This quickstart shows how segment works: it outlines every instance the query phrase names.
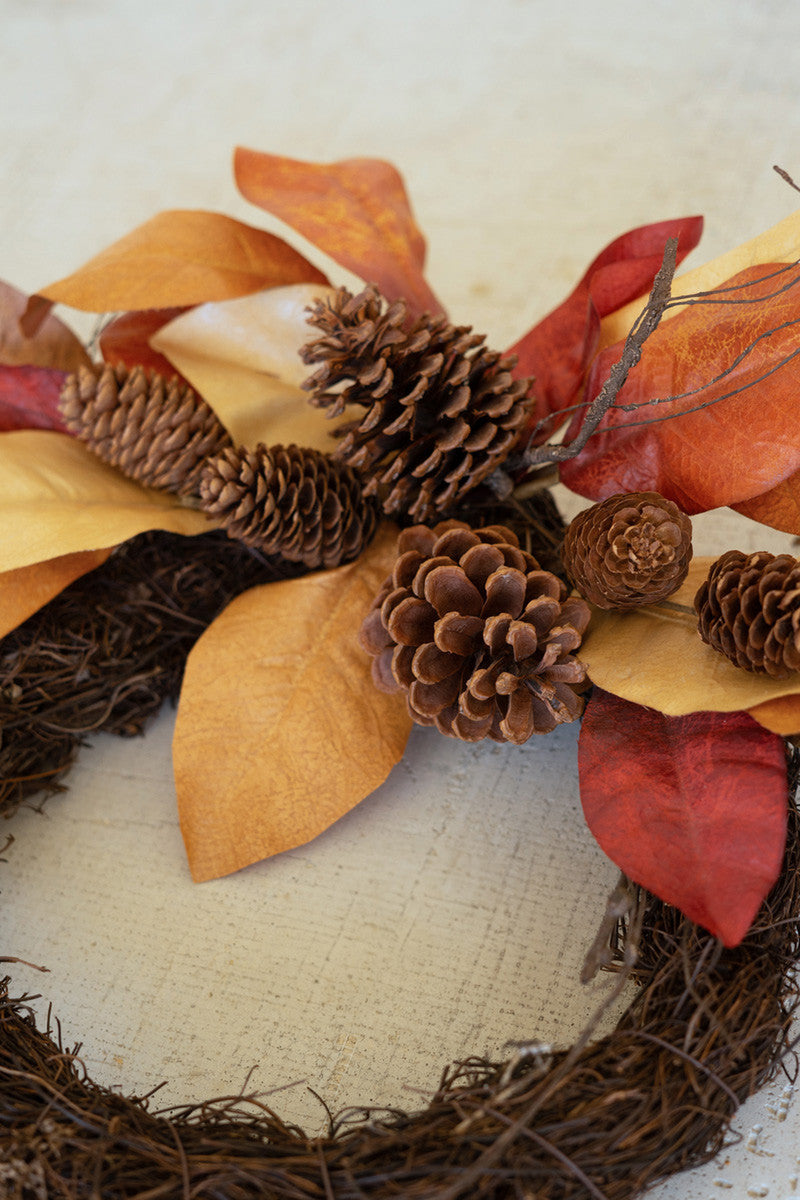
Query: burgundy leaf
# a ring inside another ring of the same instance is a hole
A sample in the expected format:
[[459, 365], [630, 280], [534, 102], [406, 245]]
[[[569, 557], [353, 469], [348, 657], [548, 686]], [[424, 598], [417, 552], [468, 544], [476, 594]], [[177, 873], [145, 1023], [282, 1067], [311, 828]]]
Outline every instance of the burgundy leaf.
[[60, 392], [67, 372], [53, 368], [29, 366], [10, 366], [0, 365], [0, 432], [35, 428], [67, 432], [58, 407]]

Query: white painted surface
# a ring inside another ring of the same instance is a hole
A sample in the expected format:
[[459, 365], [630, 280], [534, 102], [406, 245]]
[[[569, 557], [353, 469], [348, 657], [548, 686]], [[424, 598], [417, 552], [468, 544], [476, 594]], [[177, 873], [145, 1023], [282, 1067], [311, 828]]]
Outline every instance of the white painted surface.
[[[795, 207], [796, 196], [770, 171], [775, 161], [800, 178], [799, 8], [788, 0], [740, 0], [547, 4], [537, 0], [432, 0], [388, 6], [357, 0], [264, 5], [235, 0], [0, 0], [4, 64], [0, 77], [0, 277], [30, 291], [58, 277], [162, 207], [205, 207], [274, 229], [276, 225], [237, 196], [228, 164], [234, 143], [315, 160], [369, 154], [391, 159], [403, 170], [430, 247], [429, 278], [456, 320], [475, 324], [498, 347], [510, 343], [559, 300], [606, 241], [635, 224], [701, 210], [708, 220], [697, 263], [761, 231]], [[44, 817], [22, 812], [8, 827], [16, 839], [0, 877], [6, 952], [48, 965], [51, 975], [16, 969], [18, 984], [52, 999], [68, 1041], [82, 1040], [88, 1066], [104, 1083], [144, 1092], [166, 1077], [163, 1101], [195, 1099], [239, 1088], [254, 1064], [253, 1087], [283, 1088], [274, 1105], [288, 1119], [321, 1124], [322, 1111], [304, 1087], [307, 1081], [334, 1107], [351, 1102], [421, 1104], [448, 1059], [472, 1053], [500, 1054], [508, 1038], [570, 1039], [592, 1007], [575, 979], [614, 873], [583, 829], [577, 797], [573, 730], [562, 731], [519, 750], [464, 746], [418, 730], [406, 759], [383, 789], [312, 845], [214, 884], [192, 885], [184, 862], [169, 771], [169, 713], [142, 742], [104, 740], [81, 756], [68, 796], [51, 801]], [[736, 1124], [743, 1139], [721, 1163], [675, 1180], [657, 1193], [664, 1200], [799, 1195], [800, 1110], [781, 1082], [747, 1105]], [[786, 545], [778, 535], [733, 531], [714, 514], [697, 522], [698, 549]]]

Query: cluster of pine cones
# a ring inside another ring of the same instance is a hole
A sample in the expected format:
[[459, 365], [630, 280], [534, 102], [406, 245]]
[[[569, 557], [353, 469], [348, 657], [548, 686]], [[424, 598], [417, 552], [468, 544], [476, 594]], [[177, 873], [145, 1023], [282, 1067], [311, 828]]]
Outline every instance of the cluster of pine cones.
[[[589, 619], [589, 605], [626, 611], [668, 598], [686, 578], [692, 554], [691, 523], [676, 505], [654, 492], [616, 495], [578, 514], [567, 530], [562, 550], [563, 569], [579, 596], [568, 596], [565, 584], [520, 546], [514, 532], [499, 524], [473, 529], [452, 517], [481, 484], [493, 482], [530, 422], [531, 381], [512, 377], [513, 361], [485, 348], [483, 338], [440, 317], [410, 320], [402, 300], [390, 305], [370, 285], [356, 296], [343, 288], [310, 308], [308, 322], [316, 334], [301, 351], [302, 361], [316, 368], [303, 385], [312, 404], [345, 421], [335, 430], [341, 441], [331, 456], [295, 445], [236, 447], [213, 411], [187, 384], [136, 368], [94, 367], [67, 378], [60, 401], [65, 423], [96, 455], [146, 486], [170, 491], [198, 505], [241, 543], [309, 569], [334, 567], [357, 558], [372, 536], [382, 513], [412, 524], [400, 534], [397, 563], [363, 625], [362, 645], [373, 657], [373, 675], [379, 688], [404, 691], [413, 720], [466, 740], [523, 741], [580, 716], [587, 682], [576, 652]], [[800, 563], [788, 556], [730, 552], [717, 561], [695, 600], [701, 638], [741, 667], [779, 677], [800, 668]]]

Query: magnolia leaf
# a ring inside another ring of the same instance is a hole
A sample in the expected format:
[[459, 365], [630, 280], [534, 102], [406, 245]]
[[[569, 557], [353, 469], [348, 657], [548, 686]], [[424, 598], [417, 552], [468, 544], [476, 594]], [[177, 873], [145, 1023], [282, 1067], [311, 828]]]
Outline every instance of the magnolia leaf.
[[111, 548], [69, 554], [0, 574], [0, 638], [4, 637], [57, 595], [74, 580], [101, 565], [110, 556]]
[[228, 299], [268, 287], [304, 282], [327, 283], [326, 276], [280, 238], [223, 215], [200, 210], [170, 210], [158, 214], [90, 260], [75, 273], [41, 290], [40, 296], [78, 309], [101, 312], [185, 306], [212, 300]]
[[750, 715], [765, 728], [783, 736], [794, 736], [800, 731], [800, 692], [765, 701], [749, 709]]
[[0, 507], [4, 515], [0, 528], [0, 573], [81, 551], [111, 547], [147, 530], [165, 530], [188, 535], [208, 531], [215, 526], [204, 514], [181, 505], [176, 497], [140, 486], [100, 460], [75, 439], [52, 431], [26, 430], [2, 434], [0, 438]]
[[[634, 229], [615, 239], [596, 257], [570, 295], [553, 311], [509, 349], [518, 359], [515, 377], [531, 376], [535, 378], [536, 422], [559, 412], [572, 404], [583, 382], [586, 368], [599, 344], [601, 319], [649, 289], [662, 263], [666, 243], [671, 238], [678, 238], [677, 261], [681, 261], [699, 242], [703, 225], [702, 216], [660, 222]], [[552, 434], [555, 423], [549, 422], [536, 434], [535, 441], [544, 441]]]
[[787, 774], [783, 739], [761, 728], [745, 713], [700, 712], [674, 719], [595, 689], [584, 714], [579, 741], [580, 797], [588, 825], [603, 850], [626, 875], [733, 947], [742, 940], [781, 869], [787, 826]]
[[206, 400], [238, 444], [252, 446], [260, 442], [270, 445], [294, 443], [324, 451], [334, 450], [333, 427], [324, 410], [313, 408], [299, 385], [310, 372], [299, 356], [299, 350], [316, 332], [307, 325], [306, 310], [316, 299], [332, 293], [311, 283], [259, 292], [244, 298], [194, 307], [155, 333], [150, 342], [154, 349], [165, 356]]
[[725, 712], [749, 710], [770, 701], [800, 693], [800, 672], [781, 680], [743, 670], [700, 640], [693, 604], [694, 597], [715, 558], [701, 556], [692, 560], [687, 578], [679, 590], [666, 600], [628, 612], [594, 610], [578, 654], [593, 683], [614, 695], [674, 717], [703, 710]]
[[44, 429], [66, 432], [59, 406], [60, 395], [66, 375], [65, 371], [50, 367], [28, 366], [6, 366], [0, 364], [0, 432], [29, 429]]
[[329, 164], [311, 163], [237, 147], [233, 160], [236, 183], [245, 198], [281, 219], [341, 265], [367, 281], [375, 283], [388, 300], [405, 299], [412, 317], [424, 312], [438, 314], [444, 310], [424, 279], [425, 241], [413, 217], [402, 177], [393, 165], [377, 159], [355, 158]]
[[[797, 346], [800, 315], [800, 267], [764, 264], [738, 273], [713, 295], [703, 297], [657, 328], [644, 345], [640, 362], [632, 369], [613, 406], [579, 455], [561, 466], [561, 480], [577, 493], [598, 500], [622, 491], [659, 491], [691, 514], [743, 501], [771, 490], [800, 468], [800, 426], [797, 421], [794, 398], [800, 388], [800, 353]], [[587, 383], [586, 400], [595, 398], [623, 349], [617, 344], [604, 350], [594, 361]], [[577, 432], [578, 418], [567, 435]]]
[[150, 340], [162, 327], [188, 310], [185, 306], [168, 308], [148, 309], [122, 313], [103, 327], [98, 340], [99, 348], [104, 360], [113, 365], [122, 365], [129, 369], [139, 365], [156, 372], [168, 378], [178, 373], [167, 358], [152, 348]]
[[0, 281], [0, 363], [9, 366], [32, 366], [69, 372], [77, 370], [80, 365], [89, 365], [90, 359], [79, 339], [64, 323], [51, 314], [45, 316], [34, 335], [29, 337], [23, 331], [20, 323], [26, 310], [28, 298], [25, 294], [8, 284]]
[[[672, 291], [675, 296], [691, 296], [717, 288], [741, 272], [759, 264], [774, 263], [791, 263], [800, 259], [800, 209], [775, 226], [713, 260], [675, 278]], [[608, 313], [602, 320], [599, 350], [624, 339], [640, 313], [647, 298], [647, 288], [643, 287], [641, 296], [623, 307]], [[668, 309], [661, 319], [662, 325], [683, 312], [683, 305]]]
[[173, 752], [180, 819], [192, 877], [198, 881], [218, 877], [313, 839], [380, 785], [402, 755], [412, 725], [402, 696], [377, 693], [372, 682], [370, 661], [357, 642], [360, 623], [393, 564], [397, 530], [386, 524], [361, 558], [350, 565], [252, 589], [234, 600], [199, 639], [188, 658], [177, 716]]
[[774, 487], [748, 500], [730, 506], [738, 512], [756, 522], [796, 535], [800, 535], [800, 471], [796, 471]]

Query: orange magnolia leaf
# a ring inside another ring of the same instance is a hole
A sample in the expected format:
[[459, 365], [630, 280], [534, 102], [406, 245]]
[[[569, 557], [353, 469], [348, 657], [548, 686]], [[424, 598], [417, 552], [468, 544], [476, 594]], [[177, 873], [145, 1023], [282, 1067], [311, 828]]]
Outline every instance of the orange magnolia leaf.
[[281, 238], [223, 215], [201, 210], [170, 210], [158, 214], [100, 253], [73, 274], [41, 290], [42, 297], [79, 309], [100, 312], [186, 306], [211, 300], [227, 299], [268, 287], [300, 282], [328, 283], [326, 277]]
[[[657, 710], [669, 716], [679, 716], [702, 710], [725, 712], [749, 711], [759, 721], [759, 710], [769, 702], [786, 698], [780, 714], [784, 725], [797, 716], [796, 728], [774, 730], [778, 732], [800, 732], [800, 671], [782, 680], [742, 670], [700, 640], [692, 602], [714, 559], [710, 557], [693, 558], [685, 583], [669, 599], [628, 612], [594, 610], [578, 654], [594, 684], [618, 697]], [[768, 718], [759, 722], [773, 730]], [[764, 708], [765, 717], [770, 718], [770, 710]]]
[[99, 347], [104, 361], [114, 365], [122, 365], [130, 369], [139, 365], [168, 377], [177, 373], [173, 365], [162, 355], [152, 348], [150, 340], [162, 327], [187, 311], [186, 305], [167, 308], [147, 309], [122, 313], [103, 327], [99, 337]]
[[366, 281], [374, 282], [389, 300], [405, 298], [412, 316], [425, 311], [438, 314], [444, 310], [424, 279], [425, 241], [413, 217], [402, 177], [393, 165], [377, 159], [355, 158], [328, 164], [311, 163], [238, 147], [233, 158], [236, 183], [245, 198], [279, 218], [347, 269]]
[[650, 288], [662, 263], [666, 242], [673, 237], [678, 239], [677, 258], [678, 263], [697, 245], [702, 232], [703, 217], [695, 216], [651, 224], [628, 231], [607, 245], [592, 262], [570, 295], [508, 350], [519, 359], [514, 374], [518, 377], [533, 376], [536, 401], [535, 421], [540, 424], [535, 439], [543, 442], [553, 433], [556, 423], [545, 419], [570, 406], [580, 390], [587, 367], [598, 347], [602, 319]]
[[100, 460], [75, 439], [59, 433], [41, 430], [23, 430], [0, 435], [0, 508], [4, 514], [0, 527], [0, 573], [81, 551], [109, 548], [147, 530], [165, 530], [187, 535], [205, 532], [215, 526], [204, 514], [183, 506], [175, 497], [140, 486]]
[[749, 709], [750, 715], [765, 728], [773, 732], [786, 736], [796, 735], [800, 730], [800, 693], [765, 701]]
[[403, 698], [376, 693], [371, 681], [370, 661], [358, 645], [358, 628], [395, 558], [396, 529], [386, 524], [360, 560], [345, 566], [255, 588], [235, 599], [201, 637], [189, 654], [178, 710], [173, 752], [180, 820], [192, 876], [197, 882], [218, 877], [313, 839], [380, 785], [401, 757], [412, 725]]
[[731, 505], [736, 511], [749, 518], [767, 526], [800, 536], [800, 471], [796, 471], [776, 486], [748, 500]]
[[101, 565], [110, 556], [110, 549], [88, 551], [69, 554], [0, 574], [0, 639], [13, 630], [76, 579]]
[[301, 284], [257, 293], [233, 300], [196, 306], [155, 333], [151, 339], [152, 348], [166, 357], [215, 411], [235, 441], [241, 445], [293, 443], [329, 452], [335, 448], [334, 426], [323, 409], [313, 408], [299, 385], [310, 370], [300, 359], [299, 350], [315, 334], [306, 321], [307, 306], [329, 291], [317, 285]]
[[[632, 370], [614, 405], [579, 455], [561, 465], [561, 481], [579, 494], [598, 500], [621, 491], [658, 491], [691, 513], [745, 501], [773, 489], [800, 468], [800, 429], [793, 400], [800, 389], [800, 266], [763, 263], [740, 272], [719, 289], [684, 307], [678, 315], [660, 325], [645, 343], [640, 362]], [[621, 353], [621, 344], [606, 348], [595, 360], [587, 384], [586, 400], [594, 399]]]
[[26, 336], [20, 323], [26, 310], [28, 298], [25, 294], [8, 284], [0, 281], [0, 364], [11, 366], [32, 366], [70, 372], [82, 365], [88, 365], [90, 360], [80, 340], [67, 326], [52, 314], [48, 314], [39, 325], [33, 336]]

